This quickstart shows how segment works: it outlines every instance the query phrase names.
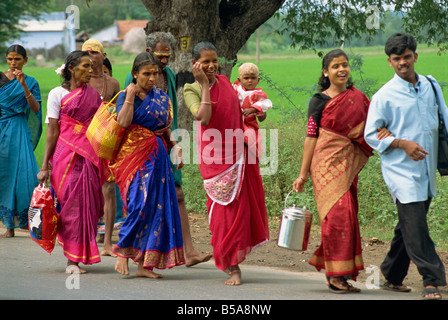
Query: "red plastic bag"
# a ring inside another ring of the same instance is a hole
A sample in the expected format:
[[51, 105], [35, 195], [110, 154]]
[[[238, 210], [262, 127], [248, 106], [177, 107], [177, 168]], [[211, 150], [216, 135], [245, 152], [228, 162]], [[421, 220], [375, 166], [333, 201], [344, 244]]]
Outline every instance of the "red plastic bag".
[[28, 213], [29, 230], [31, 238], [50, 254], [53, 250], [55, 245], [56, 239], [58, 220], [59, 217], [54, 206], [54, 202], [52, 198], [50, 189], [40, 185], [34, 189]]

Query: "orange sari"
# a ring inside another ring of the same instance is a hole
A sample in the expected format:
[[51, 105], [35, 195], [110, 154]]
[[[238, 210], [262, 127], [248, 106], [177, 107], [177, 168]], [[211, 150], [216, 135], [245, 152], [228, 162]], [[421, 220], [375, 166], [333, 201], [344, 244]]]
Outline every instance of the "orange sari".
[[319, 137], [315, 148], [310, 171], [319, 217], [321, 222], [322, 242], [310, 260], [310, 264], [314, 265], [319, 270], [325, 268], [327, 276], [346, 276], [351, 275], [355, 280], [359, 270], [364, 269], [362, 257], [361, 241], [357, 216], [358, 211], [357, 188], [358, 174], [367, 162], [373, 151], [366, 143], [363, 136], [365, 123], [369, 105], [369, 101], [365, 95], [355, 88], [350, 88], [329, 101], [322, 112], [321, 125], [319, 129]]

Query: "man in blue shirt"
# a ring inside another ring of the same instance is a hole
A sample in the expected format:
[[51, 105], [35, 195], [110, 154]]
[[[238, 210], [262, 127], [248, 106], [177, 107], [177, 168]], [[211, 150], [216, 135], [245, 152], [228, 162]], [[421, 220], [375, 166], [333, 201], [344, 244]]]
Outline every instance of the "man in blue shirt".
[[[426, 217], [432, 199], [436, 194], [436, 180], [438, 141], [438, 108], [433, 88], [427, 78], [416, 73], [414, 66], [418, 58], [416, 41], [411, 35], [396, 33], [387, 40], [385, 48], [389, 64], [395, 71], [394, 77], [379, 90], [372, 98], [365, 128], [365, 138], [368, 144], [380, 154], [384, 180], [397, 206], [399, 222], [396, 227], [390, 250], [381, 266], [381, 270], [387, 281], [383, 288], [404, 292], [411, 291], [402, 282], [408, 271], [410, 261], [414, 262], [423, 278], [424, 291], [423, 297], [429, 299], [438, 299], [442, 298], [436, 287], [446, 285], [445, 269], [435, 250], [434, 244], [430, 237]], [[381, 140], [376, 139], [378, 128], [387, 128], [393, 135]]]

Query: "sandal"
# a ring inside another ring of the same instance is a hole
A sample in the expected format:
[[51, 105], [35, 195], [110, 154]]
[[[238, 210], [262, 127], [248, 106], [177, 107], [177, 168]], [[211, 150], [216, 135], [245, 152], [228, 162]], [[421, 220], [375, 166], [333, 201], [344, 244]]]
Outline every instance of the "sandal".
[[328, 285], [330, 291], [333, 293], [339, 294], [343, 294], [348, 293], [348, 289], [342, 289], [335, 286], [331, 284]]
[[347, 282], [348, 287], [349, 287], [348, 289], [349, 293], [360, 293], [361, 291], [362, 290], [358, 288], [353, 286], [353, 285]]
[[391, 291], [400, 292], [410, 292], [412, 289], [402, 284], [396, 285], [392, 284], [391, 282], [387, 281], [381, 285], [383, 289]]
[[361, 289], [355, 287], [351, 284], [345, 281], [340, 285], [343, 285], [343, 288], [338, 287], [331, 283], [329, 278], [327, 276], [327, 284], [329, 288], [330, 291], [337, 294], [353, 293], [357, 293], [361, 292]]
[[[422, 299], [425, 300], [441, 300], [442, 298], [442, 297], [438, 289], [436, 288], [425, 288], [422, 292]], [[435, 296], [427, 296], [431, 294], [435, 294]]]

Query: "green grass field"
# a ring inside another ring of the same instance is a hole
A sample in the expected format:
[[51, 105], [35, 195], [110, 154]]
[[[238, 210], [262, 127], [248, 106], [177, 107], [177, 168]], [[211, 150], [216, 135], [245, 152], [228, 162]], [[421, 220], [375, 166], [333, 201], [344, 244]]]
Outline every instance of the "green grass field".
[[[306, 115], [307, 105], [312, 93], [306, 90], [311, 90], [320, 75], [321, 59], [314, 54], [308, 53], [284, 57], [278, 56], [262, 56], [259, 67], [263, 76], [260, 84], [273, 102], [274, 106], [273, 110], [269, 111], [269, 117], [280, 121], [288, 110], [299, 111]], [[364, 63], [362, 67], [363, 77], [375, 80], [377, 89], [394, 75], [393, 69], [389, 67], [386, 57], [381, 48], [373, 47], [368, 49], [364, 48], [358, 49], [346, 49], [348, 53], [362, 54]], [[436, 49], [430, 49], [422, 48], [416, 67], [417, 72], [425, 75], [430, 74], [441, 82], [448, 82], [448, 55], [438, 55]], [[46, 102], [49, 90], [61, 84], [59, 77], [55, 72], [56, 67], [41, 68], [37, 67], [25, 67], [25, 73], [37, 79], [41, 88], [43, 115], [46, 110]], [[120, 59], [111, 58], [113, 62], [113, 75], [123, 87], [125, 79], [131, 68], [131, 63], [128, 58], [124, 64], [119, 63]], [[45, 132], [36, 150], [36, 157], [40, 165], [45, 143]], [[240, 56], [241, 62], [254, 62], [254, 57], [246, 56]], [[236, 68], [232, 73], [231, 81], [233, 81], [238, 77]], [[353, 72], [355, 83], [361, 81], [357, 77], [357, 73]], [[276, 87], [281, 89], [289, 98], [285, 98]], [[448, 99], [448, 88], [444, 89], [445, 98]], [[1, 70], [6, 70], [7, 66], [3, 65]]]
[[[321, 65], [321, 59], [314, 56], [305, 55], [302, 57], [283, 59], [271, 59], [261, 60], [259, 66], [260, 70], [265, 74], [269, 75], [272, 80], [280, 87], [287, 88], [295, 87], [302, 88], [311, 88], [317, 81], [320, 75]], [[364, 79], [369, 78], [377, 81], [376, 89], [378, 89], [394, 76], [394, 70], [388, 64], [386, 55], [377, 49], [372, 52], [364, 52], [358, 54], [363, 54], [364, 63], [362, 67], [363, 75]], [[448, 55], [439, 56], [435, 50], [424, 50], [419, 56], [416, 66], [416, 71], [423, 75], [432, 75], [441, 82], [448, 82]], [[261, 85], [274, 103], [276, 110], [280, 111], [282, 107], [293, 107], [289, 101], [279, 96], [278, 91], [270, 89], [267, 83], [262, 80]], [[291, 99], [294, 103], [296, 108], [306, 112], [308, 103], [310, 96], [310, 92], [295, 92], [290, 89]], [[361, 81], [357, 72], [352, 72], [355, 84]], [[274, 111], [268, 116], [282, 116]], [[448, 88], [444, 89], [445, 98], [448, 98]], [[232, 74], [232, 79], [237, 77], [236, 69]], [[255, 62], [245, 57], [244, 62]], [[353, 53], [359, 53], [354, 50]], [[349, 49], [346, 53], [350, 53]]]

